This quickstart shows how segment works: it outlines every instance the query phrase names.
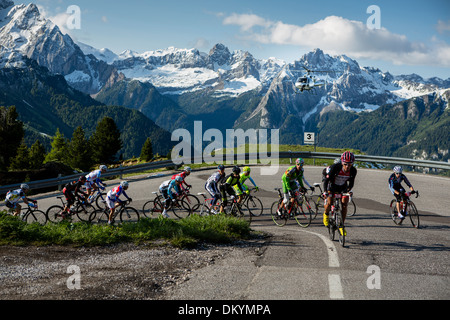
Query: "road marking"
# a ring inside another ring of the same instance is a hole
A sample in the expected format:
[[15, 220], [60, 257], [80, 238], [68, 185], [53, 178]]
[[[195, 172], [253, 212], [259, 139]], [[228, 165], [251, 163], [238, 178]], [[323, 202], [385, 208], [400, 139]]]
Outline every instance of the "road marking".
[[[326, 245], [329, 259], [329, 267], [334, 268], [338, 268], [340, 266], [336, 248], [331, 240], [325, 236], [321, 234], [314, 232], [302, 229], [301, 231], [315, 235], [319, 237]], [[338, 274], [329, 274], [328, 277], [329, 290], [331, 299], [342, 299], [344, 298], [343, 294], [343, 290], [341, 282], [340, 275]]]
[[322, 239], [322, 240], [325, 244], [326, 245], [329, 259], [329, 267], [336, 268], [340, 266], [336, 248], [333, 242], [325, 236], [321, 234], [310, 231], [309, 231], [302, 229], [301, 231], [315, 235]]
[[330, 296], [331, 299], [342, 299], [344, 298], [343, 293], [343, 291], [341, 283], [340, 275], [336, 274], [329, 274], [328, 277]]

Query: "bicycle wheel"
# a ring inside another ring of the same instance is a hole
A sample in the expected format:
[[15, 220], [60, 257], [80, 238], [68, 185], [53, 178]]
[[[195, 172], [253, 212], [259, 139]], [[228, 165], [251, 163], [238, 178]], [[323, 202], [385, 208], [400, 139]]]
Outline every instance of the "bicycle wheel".
[[347, 207], [347, 217], [350, 216], [354, 216], [356, 212], [356, 205], [353, 199], [350, 199], [352, 200], [348, 202]]
[[121, 223], [126, 222], [135, 222], [139, 221], [139, 214], [137, 210], [135, 208], [131, 207], [123, 207], [123, 210], [122, 208], [119, 215]]
[[262, 214], [263, 210], [263, 205], [260, 199], [255, 196], [251, 196], [250, 198], [249, 196], [245, 202], [245, 206], [248, 210], [251, 215], [254, 216], [259, 216]]
[[192, 212], [194, 212], [198, 211], [201, 205], [200, 200], [195, 195], [189, 194], [187, 195], [185, 195], [182, 199], [189, 205]]
[[53, 223], [58, 223], [62, 221], [63, 219], [62, 213], [64, 209], [63, 207], [58, 205], [54, 205], [54, 206], [49, 207], [46, 212], [46, 217], [48, 220], [49, 221]]
[[182, 219], [188, 217], [191, 213], [191, 209], [189, 205], [186, 201], [182, 200], [179, 200], [174, 203], [175, 202], [172, 202], [171, 207], [171, 209], [173, 213], [177, 218]]
[[[315, 200], [313, 200], [315, 209], [315, 212], [313, 216], [312, 215], [312, 219], [315, 219], [318, 213], [321, 212], [323, 213], [324, 211], [324, 200], [322, 196], [320, 195], [319, 194]], [[312, 198], [311, 199], [312, 201]]]
[[98, 224], [104, 224], [108, 223], [109, 217], [109, 211], [97, 209], [91, 213], [90, 220], [91, 223]]
[[335, 234], [337, 227], [336, 228], [336, 223], [334, 215], [335, 215], [334, 213], [330, 213], [329, 216], [329, 223], [328, 228], [330, 240], [334, 241], [335, 239]]
[[40, 210], [32, 210], [27, 214], [25, 222], [26, 221], [28, 223], [38, 223], [41, 225], [45, 225], [47, 221], [47, 217], [46, 213]]
[[[277, 226], [284, 226], [287, 222], [287, 214], [285, 209], [282, 205], [282, 199], [279, 200], [274, 202], [271, 207], [271, 215], [272, 219]], [[278, 214], [278, 209], [281, 214]]]
[[344, 227], [344, 223], [342, 219], [341, 209], [340, 209], [336, 211], [335, 220], [336, 226], [338, 229], [339, 241], [342, 247], [345, 245], [345, 233], [341, 233], [340, 229], [343, 229]]
[[163, 209], [161, 203], [156, 200], [148, 200], [144, 205], [142, 211], [144, 217], [149, 218], [158, 218], [158, 216], [162, 213]]
[[306, 204], [305, 205], [305, 200], [304, 200], [301, 205], [296, 199], [296, 210], [294, 213], [294, 217], [297, 222], [301, 227], [305, 228], [309, 226], [311, 222], [311, 218], [312, 214], [311, 211], [311, 207]]
[[411, 222], [414, 227], [418, 229], [420, 224], [418, 211], [415, 205], [411, 200], [408, 205], [408, 213], [410, 217]]
[[236, 202], [235, 201], [232, 205], [230, 213], [233, 216], [239, 219], [242, 219], [248, 222], [249, 223], [251, 223], [252, 217], [252, 216], [249, 211], [243, 210], [242, 209], [240, 205]]
[[107, 194], [103, 192], [104, 193], [98, 193], [95, 200], [96, 207], [101, 210], [107, 208], [106, 201], [106, 196]]
[[402, 218], [401, 220], [398, 216], [397, 203], [396, 199], [393, 199], [390, 204], [390, 214], [392, 219], [396, 225], [400, 225], [402, 222]]
[[77, 216], [80, 220], [81, 221], [86, 222], [90, 222], [90, 216], [92, 212], [96, 210], [96, 208], [90, 204], [88, 204], [78, 203], [74, 210], [75, 211]]

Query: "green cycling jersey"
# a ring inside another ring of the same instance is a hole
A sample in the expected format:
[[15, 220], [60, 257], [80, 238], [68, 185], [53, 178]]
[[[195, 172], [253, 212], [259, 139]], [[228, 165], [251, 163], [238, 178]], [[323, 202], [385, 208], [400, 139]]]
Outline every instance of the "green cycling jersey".
[[303, 176], [304, 170], [303, 168], [299, 169], [298, 170], [296, 166], [290, 166], [285, 172], [282, 177], [283, 187], [283, 193], [287, 193], [292, 190], [297, 188], [296, 187], [295, 182], [296, 180], [301, 185], [299, 186], [304, 188], [303, 181], [304, 177]]

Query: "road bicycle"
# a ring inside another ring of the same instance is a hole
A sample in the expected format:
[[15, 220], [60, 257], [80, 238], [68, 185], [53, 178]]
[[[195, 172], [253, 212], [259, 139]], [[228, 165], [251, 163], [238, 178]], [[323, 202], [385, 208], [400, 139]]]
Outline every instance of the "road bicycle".
[[49, 221], [53, 223], [58, 223], [65, 219], [71, 219], [75, 214], [80, 221], [86, 222], [90, 222], [90, 217], [92, 212], [96, 210], [96, 208], [87, 202], [83, 199], [76, 197], [76, 201], [72, 207], [69, 212], [64, 212], [64, 208], [66, 207], [65, 196], [59, 196], [56, 198], [60, 199], [62, 205], [54, 205], [48, 208], [46, 212], [46, 215]]
[[[135, 222], [139, 221], [140, 217], [138, 210], [127, 205], [131, 203], [131, 200], [127, 200], [125, 201], [121, 201], [117, 207], [112, 218], [113, 223], [118, 216], [121, 223], [128, 222]], [[105, 209], [98, 209], [92, 212], [89, 219], [91, 223], [101, 224], [108, 223], [110, 210], [105, 204]]]
[[416, 198], [420, 197], [418, 191], [413, 192], [409, 192], [403, 193], [402, 198], [400, 202], [400, 209], [403, 214], [404, 218], [399, 218], [398, 214], [397, 205], [397, 200], [393, 199], [390, 204], [390, 213], [392, 219], [396, 225], [401, 225], [406, 216], [410, 216], [409, 217], [414, 228], [419, 228], [420, 222], [419, 215], [416, 207], [414, 203], [410, 199], [411, 194], [416, 194]]
[[[171, 200], [166, 209], [166, 212], [171, 219], [174, 216], [179, 219], [182, 219], [187, 217], [193, 212], [188, 202], [182, 197], [179, 199], [175, 199]], [[143, 206], [142, 212], [145, 217], [150, 218], [157, 218], [163, 213], [166, 201], [162, 195], [158, 195], [156, 191], [151, 193], [155, 195], [155, 199], [147, 201]], [[192, 204], [197, 208], [201, 207], [196, 204]], [[197, 197], [194, 198], [198, 199]]]
[[257, 188], [251, 188], [247, 194], [246, 192], [242, 201], [243, 205], [247, 208], [251, 216], [259, 216], [262, 214], [263, 210], [263, 205], [261, 200], [256, 196], [252, 194], [253, 189], [254, 191], [255, 189], [257, 193]]
[[[37, 200], [32, 202], [35, 204], [35, 207], [30, 207], [28, 204], [26, 210], [24, 213], [20, 212], [20, 219], [28, 223], [38, 223], [41, 225], [45, 225], [47, 222], [47, 217], [44, 211], [38, 210]], [[14, 209], [9, 209], [7, 213], [12, 214]], [[21, 211], [25, 210], [23, 207]]]
[[346, 196], [350, 197], [351, 194], [347, 193], [335, 193], [333, 197], [333, 201], [331, 205], [331, 210], [329, 214], [329, 222], [328, 227], [329, 235], [331, 240], [335, 240], [335, 234], [337, 230], [338, 232], [339, 240], [340, 244], [344, 247], [345, 243], [345, 228], [342, 214], [341, 201], [342, 197]]
[[[326, 197], [323, 193], [323, 191], [320, 183], [314, 183], [314, 187], [318, 187], [320, 191], [320, 193], [315, 197], [318, 197], [314, 200], [311, 195], [311, 200], [314, 202], [315, 206], [315, 213], [313, 217], [314, 220], [319, 212], [324, 212], [324, 206], [326, 201]], [[347, 207], [347, 216], [351, 216], [355, 215], [356, 211], [356, 205], [353, 199], [353, 195], [349, 196], [349, 201]]]
[[252, 215], [249, 210], [247, 213], [245, 209], [243, 211], [242, 204], [238, 202], [238, 197], [237, 197], [233, 195], [229, 197], [231, 201], [227, 201], [227, 205], [225, 206], [224, 207], [225, 214], [226, 214], [230, 215], [239, 219], [242, 219], [250, 223], [251, 223], [252, 219]]
[[313, 212], [312, 211], [311, 206], [307, 207], [302, 205], [307, 202], [302, 200], [303, 198], [299, 192], [295, 192], [294, 201], [287, 210], [284, 201], [284, 197], [281, 191], [281, 188], [276, 188], [273, 190], [278, 191], [279, 199], [272, 204], [271, 209], [271, 215], [272, 219], [276, 225], [281, 226], [285, 225], [289, 219], [295, 219], [300, 226], [305, 228], [309, 226], [311, 222]]
[[220, 214], [220, 207], [223, 206], [223, 214], [227, 214], [237, 218], [242, 219], [250, 223], [251, 223], [252, 219], [252, 215], [250, 211], [243, 210], [242, 204], [237, 202], [238, 200], [236, 196], [231, 196], [231, 201], [227, 201], [227, 205], [225, 207], [220, 199], [214, 204], [210, 204], [213, 198], [207, 198], [204, 193], [198, 193], [198, 195], [203, 197], [203, 202], [199, 209], [196, 213], [203, 216], [208, 215]]
[[88, 202], [91, 204], [95, 204], [98, 209], [103, 209], [107, 207], [106, 204], [106, 199], [107, 193], [102, 191], [106, 190], [104, 186], [98, 186], [93, 195], [89, 197]]
[[220, 200], [218, 200], [216, 204], [211, 204], [211, 203], [214, 198], [207, 198], [203, 192], [199, 192], [201, 193], [196, 193], [200, 196], [203, 197], [203, 202], [195, 213], [200, 215], [203, 216], [216, 214], [220, 213], [220, 207], [222, 204]]

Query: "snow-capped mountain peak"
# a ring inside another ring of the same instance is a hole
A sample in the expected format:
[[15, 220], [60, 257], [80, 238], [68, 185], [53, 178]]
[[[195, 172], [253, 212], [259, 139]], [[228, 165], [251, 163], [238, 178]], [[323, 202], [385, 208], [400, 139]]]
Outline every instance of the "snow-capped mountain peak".
[[113, 71], [113, 67], [109, 66], [104, 62], [98, 60], [92, 56], [88, 58], [68, 34], [63, 34], [56, 24], [42, 16], [37, 6], [33, 3], [26, 5], [22, 4], [16, 5], [10, 0], [0, 0], [0, 41], [2, 65], [19, 66], [21, 55], [38, 62], [39, 65], [46, 67], [53, 73], [63, 75], [70, 84], [77, 89], [90, 93], [98, 92], [107, 81]]

